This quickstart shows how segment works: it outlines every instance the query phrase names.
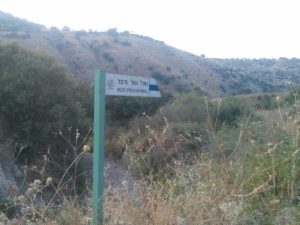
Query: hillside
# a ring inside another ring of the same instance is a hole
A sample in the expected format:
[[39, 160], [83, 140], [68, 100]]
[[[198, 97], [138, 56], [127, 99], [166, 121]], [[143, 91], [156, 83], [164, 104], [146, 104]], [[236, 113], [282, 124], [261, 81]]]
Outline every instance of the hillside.
[[68, 72], [82, 80], [92, 81], [94, 70], [99, 69], [113, 73], [136, 75], [156, 78], [159, 82], [162, 89], [174, 94], [192, 90], [214, 97], [235, 94], [246, 94], [256, 92], [269, 92], [285, 90], [292, 84], [300, 84], [300, 59], [258, 59], [254, 60], [246, 59], [211, 59], [194, 55], [180, 50], [148, 37], [132, 34], [128, 32], [119, 33], [115, 29], [111, 29], [106, 32], [82, 31], [72, 31], [67, 28], [60, 30], [53, 28], [48, 29], [44, 26], [26, 21], [0, 11], [0, 42], [15, 42], [27, 48], [43, 51], [53, 56], [62, 64], [66, 66]]
[[[77, 225], [100, 224], [190, 225], [289, 224], [300, 224], [300, 141], [299, 137], [300, 121], [300, 86], [289, 92], [281, 92], [290, 86], [299, 84], [300, 59], [210, 59], [189, 54], [150, 38], [131, 34], [127, 32], [119, 33], [114, 29], [104, 32], [71, 31], [67, 28], [60, 30], [28, 22], [0, 12], [0, 224], [48, 225], [71, 224]], [[161, 98], [151, 98], [146, 101], [142, 98], [108, 97], [105, 106], [105, 133], [104, 148], [96, 148], [97, 133], [93, 133], [93, 93], [91, 85], [77, 83], [74, 78], [93, 83], [93, 73], [96, 68], [115, 73], [139, 75], [156, 78], [163, 89], [172, 93], [173, 97], [166, 94]], [[101, 175], [103, 171], [93, 168], [94, 156], [105, 154], [103, 177], [99, 176], [105, 193], [93, 184], [93, 174]], [[91, 220], [97, 209], [94, 203], [103, 202], [103, 222]], [[95, 198], [95, 190], [100, 193], [100, 201]], [[194, 92], [178, 94], [194, 88]], [[273, 92], [263, 96], [260, 92]], [[222, 98], [231, 94], [237, 95]]]

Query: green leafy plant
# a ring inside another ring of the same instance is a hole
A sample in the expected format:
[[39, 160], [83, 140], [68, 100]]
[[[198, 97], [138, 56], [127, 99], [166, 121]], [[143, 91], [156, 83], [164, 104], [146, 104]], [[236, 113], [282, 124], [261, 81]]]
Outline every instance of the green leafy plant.
[[244, 117], [246, 117], [250, 115], [252, 110], [250, 105], [244, 101], [240, 99], [233, 97], [228, 97], [224, 99], [223, 99], [219, 110], [218, 117], [218, 123], [221, 124], [225, 123], [226, 124], [231, 125], [235, 125], [239, 118]]
[[88, 125], [83, 108], [78, 100], [74, 81], [67, 75], [63, 68], [56, 63], [53, 59], [39, 52], [35, 52], [24, 49], [15, 44], [2, 44], [0, 48], [0, 117], [1, 125], [11, 135], [13, 135], [15, 141], [29, 147], [36, 147], [45, 142], [48, 141], [62, 129], [70, 125], [80, 128]]

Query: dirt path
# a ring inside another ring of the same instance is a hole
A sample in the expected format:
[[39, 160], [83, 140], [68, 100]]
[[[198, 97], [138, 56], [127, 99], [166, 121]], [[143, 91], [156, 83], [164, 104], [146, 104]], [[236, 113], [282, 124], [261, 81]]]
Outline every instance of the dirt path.
[[123, 160], [117, 160], [117, 161], [110, 159], [105, 159], [105, 182], [107, 187], [109, 185], [115, 188], [120, 188], [122, 185], [122, 183], [126, 182], [129, 187], [133, 187], [134, 183], [137, 181], [137, 177], [130, 171], [128, 171], [127, 166]]
[[[138, 179], [131, 171], [128, 171], [127, 166], [124, 160], [114, 160], [110, 158], [106, 158], [105, 161], [105, 185], [106, 187], [110, 186], [116, 188], [121, 188], [122, 186], [122, 181], [124, 184], [124, 180], [130, 188], [131, 188]], [[91, 178], [92, 176], [93, 155], [91, 153], [89, 154], [85, 155], [82, 160], [83, 164], [84, 162], [84, 167], [89, 171]]]

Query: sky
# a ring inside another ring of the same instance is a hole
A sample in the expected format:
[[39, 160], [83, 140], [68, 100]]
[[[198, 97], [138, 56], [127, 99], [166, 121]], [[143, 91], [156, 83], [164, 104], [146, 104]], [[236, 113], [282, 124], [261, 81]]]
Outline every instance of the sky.
[[199, 55], [203, 54], [207, 57], [211, 58], [276, 58], [283, 57], [290, 58], [295, 57], [300, 59], [300, 17], [299, 8], [300, 2], [296, 0], [0, 0], [0, 10], [29, 21], [44, 25], [49, 28], [53, 26], [60, 28], [66, 26], [74, 30], [90, 30], [105, 31], [111, 28], [115, 28], [119, 31], [125, 31], [150, 37], [162, 41], [171, 46]]

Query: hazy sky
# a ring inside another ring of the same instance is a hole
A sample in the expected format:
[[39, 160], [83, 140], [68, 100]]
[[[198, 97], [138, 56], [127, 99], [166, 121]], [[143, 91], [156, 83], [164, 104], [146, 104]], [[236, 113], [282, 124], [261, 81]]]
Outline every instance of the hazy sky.
[[257, 58], [300, 57], [300, 1], [296, 0], [105, 0], [4, 0], [0, 0], [0, 10], [14, 15], [49, 27], [54, 26], [61, 28], [67, 26], [74, 30], [87, 29], [102, 31], [112, 28], [117, 28], [119, 32], [126, 30], [133, 33], [145, 35], [164, 42], [175, 47], [199, 55], [205, 53], [206, 57], [231, 58]]

